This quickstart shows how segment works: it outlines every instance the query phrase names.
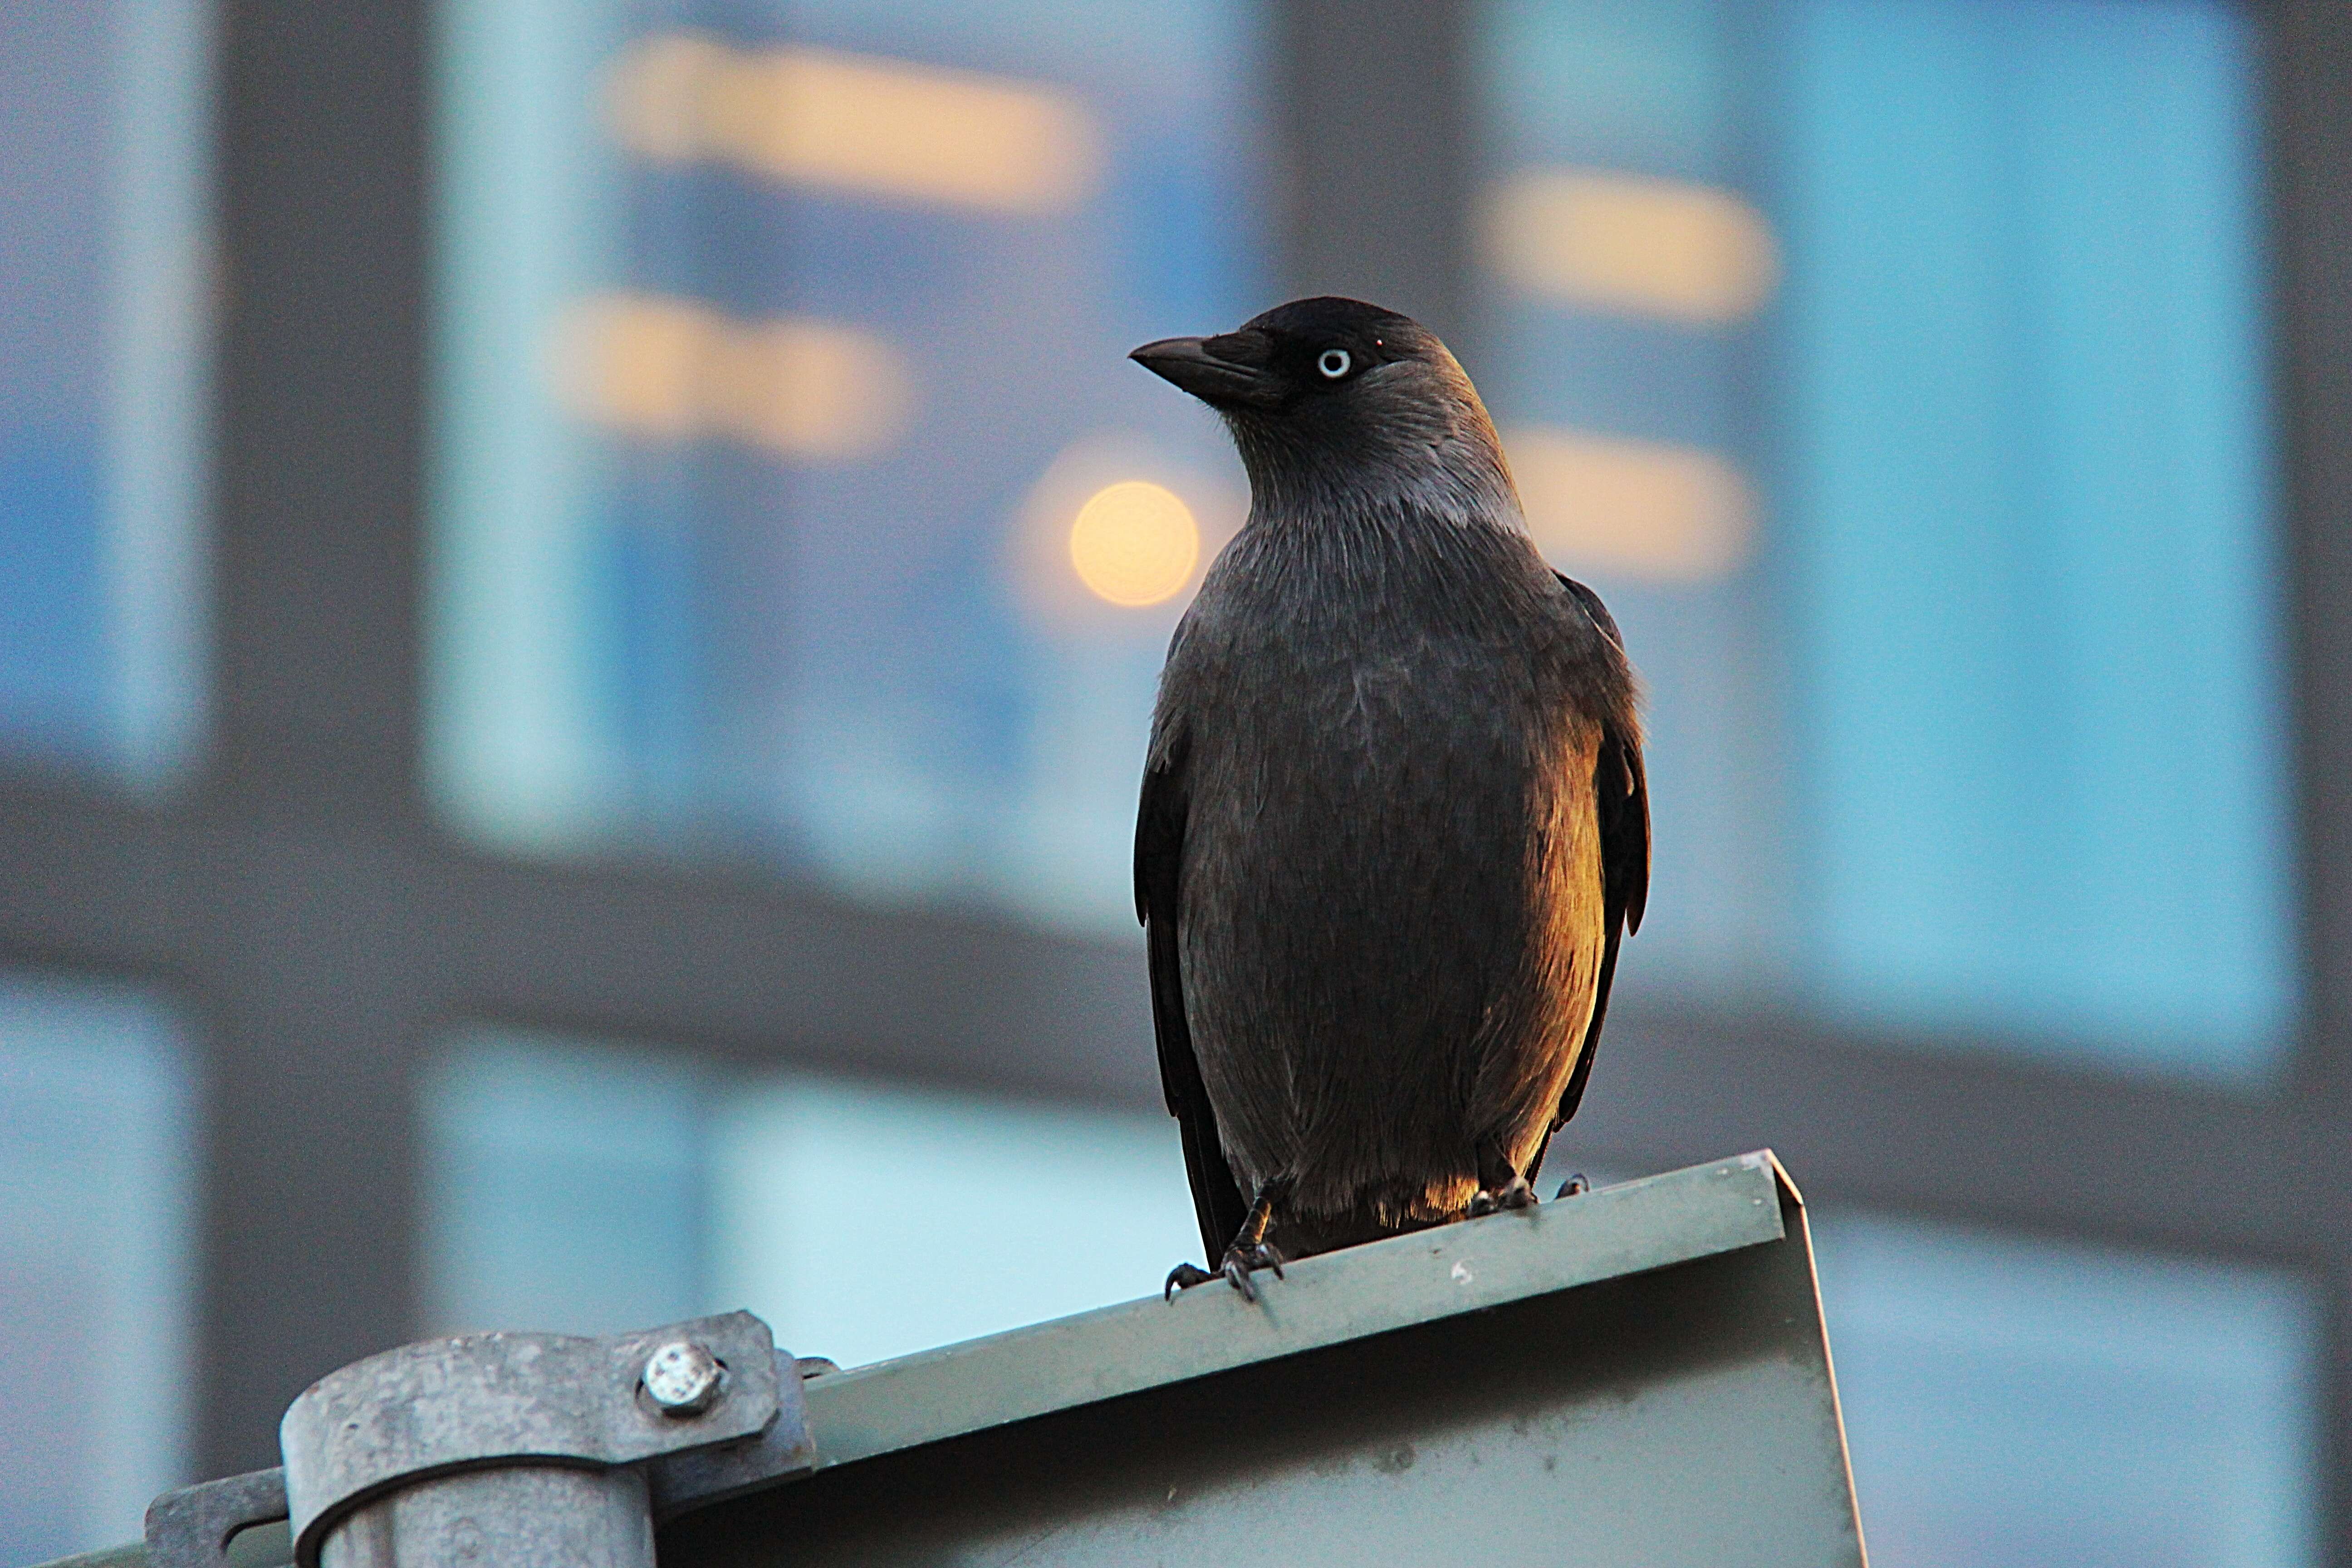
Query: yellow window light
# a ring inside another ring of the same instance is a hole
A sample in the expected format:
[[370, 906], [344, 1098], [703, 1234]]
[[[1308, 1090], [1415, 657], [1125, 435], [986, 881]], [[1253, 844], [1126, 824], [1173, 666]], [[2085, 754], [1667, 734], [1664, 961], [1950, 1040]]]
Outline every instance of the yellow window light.
[[1748, 318], [1767, 300], [1776, 281], [1778, 265], [1773, 237], [1762, 215], [1736, 193], [1694, 184], [1574, 168], [1522, 171], [1497, 183], [1485, 195], [1481, 238], [1487, 263], [1513, 285], [1528, 293], [1591, 308], [1704, 325], [1730, 324]]
[[1136, 432], [1107, 428], [1081, 437], [1055, 456], [1026, 489], [1008, 521], [1003, 566], [1008, 589], [1034, 628], [1067, 645], [1144, 647], [1162, 644], [1201, 581], [1205, 565], [1242, 525], [1249, 501], [1232, 464], [1204, 467]]
[[988, 211], [1041, 215], [1072, 209], [1090, 195], [1100, 182], [1103, 138], [1093, 116], [1072, 95], [1049, 86], [806, 47], [740, 50], [702, 35], [672, 33], [642, 40], [621, 56], [611, 77], [609, 101], [615, 135], [627, 150], [656, 162], [717, 161], [777, 182]]
[[1736, 467], [1716, 453], [1695, 448], [1607, 437], [1570, 430], [1520, 427], [1507, 434], [1506, 446], [1531, 533], [1548, 560], [1567, 571], [1591, 570], [1626, 580], [1693, 584], [1723, 578], [1743, 563], [1752, 547], [1757, 509], [1749, 486]]
[[1081, 582], [1100, 599], [1116, 605], [1137, 608], [1173, 598], [1190, 581], [1201, 552], [1201, 531], [1190, 508], [1171, 490], [1146, 480], [1128, 480], [1108, 485], [1090, 497], [1079, 510], [1069, 533], [1069, 559]]
[[572, 411], [605, 427], [642, 437], [677, 440], [722, 435], [793, 458], [847, 459], [871, 456], [887, 447], [903, 429], [909, 408], [908, 377], [896, 351], [877, 338], [838, 324], [797, 317], [743, 322], [692, 300], [617, 292], [585, 300], [564, 316], [559, 335], [556, 372], [560, 399]]

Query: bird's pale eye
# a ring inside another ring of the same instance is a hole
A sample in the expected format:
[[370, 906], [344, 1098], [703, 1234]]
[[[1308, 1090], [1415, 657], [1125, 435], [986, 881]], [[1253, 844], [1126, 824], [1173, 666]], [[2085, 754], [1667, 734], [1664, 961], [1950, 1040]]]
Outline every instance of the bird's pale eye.
[[1343, 349], [1332, 348], [1323, 351], [1317, 363], [1319, 373], [1328, 379], [1337, 380], [1346, 375], [1352, 366], [1351, 355]]

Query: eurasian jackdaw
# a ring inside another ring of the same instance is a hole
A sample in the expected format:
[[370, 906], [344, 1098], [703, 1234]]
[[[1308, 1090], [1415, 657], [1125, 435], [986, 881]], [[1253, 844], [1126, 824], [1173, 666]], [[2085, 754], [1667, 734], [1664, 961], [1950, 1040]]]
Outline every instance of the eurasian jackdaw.
[[[1437, 337], [1403, 315], [1350, 300], [1318, 297], [1284, 305], [1224, 335], [1156, 341], [1130, 357], [1217, 410], [1234, 439], [1253, 489], [1249, 521], [1216, 560], [1174, 635], [1160, 681], [1140, 799], [1135, 867], [1164, 1089], [1181, 1131], [1204, 1246], [1226, 1279], [1253, 1299], [1252, 1268], [1536, 1200], [1529, 1181], [1553, 1132], [1576, 1111], [1591, 1068], [1622, 932], [1639, 928], [1647, 891], [1650, 827], [1634, 679], [1612, 619], [1592, 591], [1550, 570], [1530, 539], [1496, 431], [1465, 374]], [[1184, 1263], [1169, 1290], [1218, 1277]]]

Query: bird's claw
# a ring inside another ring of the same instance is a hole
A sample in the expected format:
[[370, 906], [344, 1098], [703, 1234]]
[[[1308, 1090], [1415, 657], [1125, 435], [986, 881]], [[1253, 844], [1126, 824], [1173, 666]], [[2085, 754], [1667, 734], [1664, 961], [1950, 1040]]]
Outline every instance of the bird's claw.
[[1259, 1299], [1250, 1275], [1255, 1268], [1270, 1268], [1277, 1278], [1284, 1278], [1284, 1259], [1279, 1252], [1264, 1241], [1245, 1247], [1239, 1244], [1228, 1248], [1217, 1271], [1208, 1271], [1188, 1262], [1179, 1264], [1168, 1276], [1163, 1288], [1163, 1298], [1171, 1302], [1178, 1292], [1220, 1279], [1227, 1280], [1244, 1299], [1254, 1303]]
[[1507, 1210], [1530, 1208], [1538, 1203], [1537, 1194], [1523, 1175], [1514, 1175], [1507, 1184], [1498, 1189], [1481, 1189], [1472, 1199], [1469, 1212], [1473, 1217]]
[[1582, 1173], [1572, 1173], [1560, 1186], [1556, 1193], [1556, 1200], [1581, 1195], [1590, 1190], [1588, 1180]]
[[1163, 1289], [1163, 1299], [1171, 1303], [1178, 1292], [1221, 1277], [1184, 1261], [1175, 1267], [1167, 1277]]
[[1227, 1249], [1219, 1271], [1245, 1300], [1254, 1303], [1258, 1300], [1256, 1289], [1249, 1277], [1252, 1270], [1262, 1268], [1270, 1268], [1277, 1278], [1284, 1278], [1283, 1258], [1274, 1247], [1262, 1241], [1246, 1247], [1237, 1244]]

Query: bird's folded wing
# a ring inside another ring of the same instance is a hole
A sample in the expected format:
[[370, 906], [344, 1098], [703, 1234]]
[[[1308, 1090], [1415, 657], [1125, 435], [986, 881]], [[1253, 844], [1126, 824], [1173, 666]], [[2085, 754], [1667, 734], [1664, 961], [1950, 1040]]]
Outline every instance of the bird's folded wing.
[[[1564, 1124], [1576, 1111], [1586, 1087], [1604, 1020], [1622, 936], [1639, 929], [1645, 910], [1650, 869], [1651, 837], [1645, 769], [1637, 719], [1629, 711], [1608, 719], [1596, 761], [1594, 788], [1602, 871], [1605, 944], [1597, 981], [1593, 1005], [1583, 1045], [1555, 1118], [1555, 1126]], [[1561, 573], [1559, 581], [1622, 658], [1622, 640], [1616, 624], [1597, 594]]]
[[1153, 1016], [1163, 1089], [1171, 1113], [1178, 1119], [1190, 1183], [1209, 1267], [1214, 1268], [1245, 1218], [1245, 1205], [1223, 1152], [1217, 1124], [1193, 1049], [1183, 1002], [1178, 929], [1186, 802], [1182, 748], [1154, 745], [1144, 780], [1139, 812], [1135, 857], [1135, 884], [1139, 917], [1146, 927]]

